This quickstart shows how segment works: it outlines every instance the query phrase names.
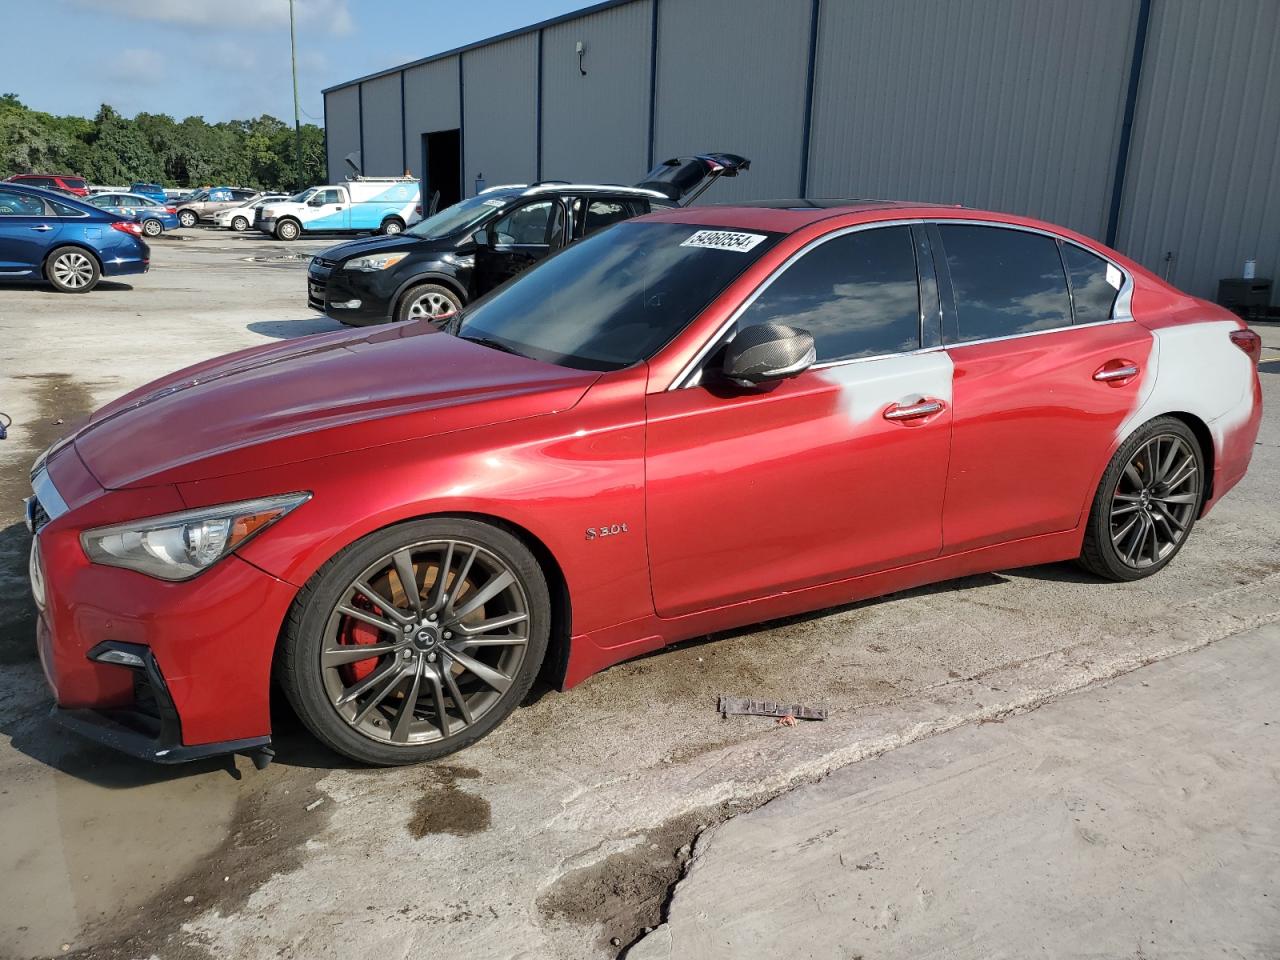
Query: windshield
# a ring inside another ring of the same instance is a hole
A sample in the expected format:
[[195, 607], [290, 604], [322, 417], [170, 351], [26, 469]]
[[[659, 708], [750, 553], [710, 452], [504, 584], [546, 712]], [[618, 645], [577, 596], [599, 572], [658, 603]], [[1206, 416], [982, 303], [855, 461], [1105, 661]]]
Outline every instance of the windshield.
[[299, 203], [305, 202], [318, 188], [312, 187], [304, 190], [290, 198], [289, 197], [290, 202]]
[[469, 227], [477, 225], [481, 220], [496, 210], [506, 206], [510, 200], [491, 196], [478, 196], [457, 203], [421, 221], [406, 231], [410, 235], [429, 240], [439, 239], [464, 230]]
[[462, 316], [457, 333], [462, 337], [562, 366], [601, 371], [619, 369], [650, 358], [749, 266], [778, 241], [780, 234], [733, 232], [687, 224], [633, 222], [619, 223], [568, 247], [472, 306]]

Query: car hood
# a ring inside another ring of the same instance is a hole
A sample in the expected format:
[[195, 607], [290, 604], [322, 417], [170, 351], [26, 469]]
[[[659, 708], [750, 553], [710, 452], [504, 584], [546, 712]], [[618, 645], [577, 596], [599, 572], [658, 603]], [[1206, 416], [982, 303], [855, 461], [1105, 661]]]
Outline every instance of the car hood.
[[361, 238], [325, 249], [318, 254], [319, 258], [336, 263], [341, 263], [346, 260], [358, 256], [379, 253], [387, 253], [399, 250], [423, 250], [438, 246], [445, 247], [450, 245], [402, 234], [394, 236], [373, 236]]
[[574, 406], [600, 374], [563, 368], [498, 351], [445, 334], [424, 322], [307, 337], [215, 358], [144, 386], [97, 411], [73, 437], [78, 453], [97, 481], [107, 489], [196, 481], [556, 412]]

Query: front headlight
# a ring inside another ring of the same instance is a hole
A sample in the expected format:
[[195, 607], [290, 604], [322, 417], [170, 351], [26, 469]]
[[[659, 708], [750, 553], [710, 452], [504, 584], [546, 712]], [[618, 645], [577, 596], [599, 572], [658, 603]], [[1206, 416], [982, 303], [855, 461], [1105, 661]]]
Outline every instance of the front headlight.
[[81, 533], [81, 544], [91, 562], [126, 568], [165, 580], [178, 581], [189, 579], [211, 566], [310, 498], [309, 491], [198, 509], [99, 528]]
[[349, 261], [344, 265], [347, 270], [370, 271], [385, 270], [401, 262], [409, 253], [406, 252], [362, 256]]

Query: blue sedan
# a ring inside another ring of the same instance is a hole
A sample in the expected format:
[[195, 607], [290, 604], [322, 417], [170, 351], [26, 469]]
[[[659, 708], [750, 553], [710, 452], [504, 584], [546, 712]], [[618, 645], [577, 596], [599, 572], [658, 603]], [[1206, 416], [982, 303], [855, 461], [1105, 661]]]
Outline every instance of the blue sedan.
[[143, 273], [148, 269], [150, 250], [142, 238], [142, 227], [138, 222], [64, 195], [11, 183], [0, 183], [0, 280], [29, 281], [42, 277], [60, 292], [83, 293], [95, 288], [100, 278]]
[[179, 218], [176, 209], [140, 194], [126, 193], [103, 193], [89, 197], [85, 202], [117, 214], [136, 220], [141, 224], [143, 232], [147, 237], [153, 238], [168, 230], [176, 229], [179, 225]]

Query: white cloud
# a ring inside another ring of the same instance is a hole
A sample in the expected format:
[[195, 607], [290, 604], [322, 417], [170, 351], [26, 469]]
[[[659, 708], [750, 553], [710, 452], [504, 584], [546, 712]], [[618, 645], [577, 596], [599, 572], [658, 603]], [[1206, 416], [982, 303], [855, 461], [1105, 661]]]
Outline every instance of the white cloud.
[[[98, 14], [116, 15], [135, 20], [211, 29], [250, 30], [272, 27], [287, 27], [289, 16], [288, 0], [71, 0], [75, 5]], [[299, 23], [337, 35], [348, 35], [354, 27], [347, 0], [296, 0], [295, 15]]]
[[165, 79], [165, 65], [168, 58], [162, 52], [145, 48], [125, 48], [115, 52], [107, 67], [107, 76], [111, 79], [129, 86], [150, 86]]

